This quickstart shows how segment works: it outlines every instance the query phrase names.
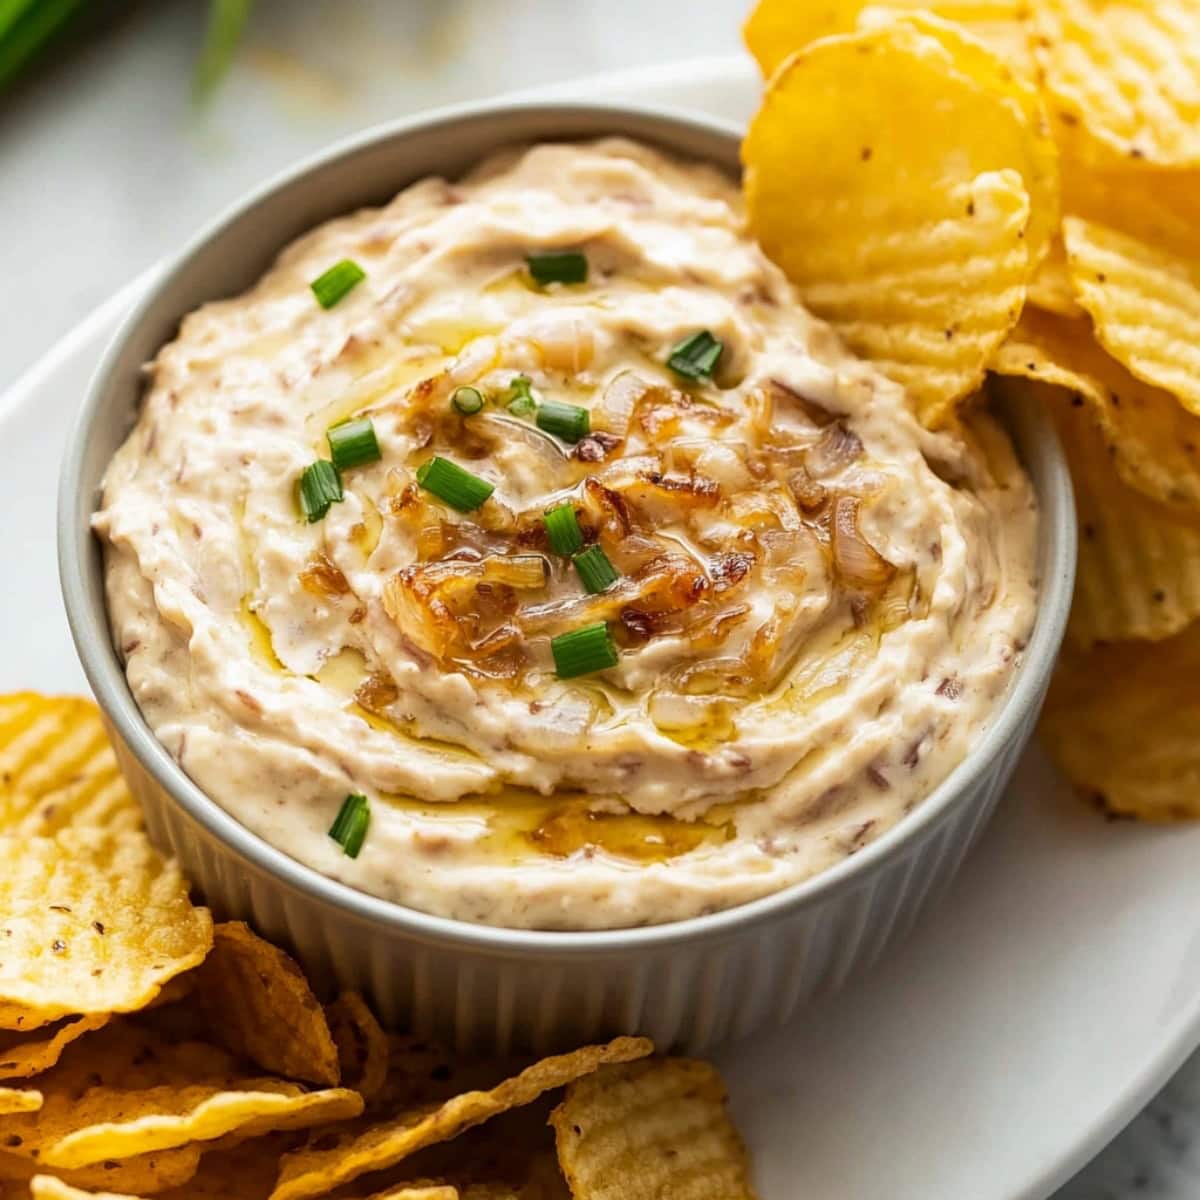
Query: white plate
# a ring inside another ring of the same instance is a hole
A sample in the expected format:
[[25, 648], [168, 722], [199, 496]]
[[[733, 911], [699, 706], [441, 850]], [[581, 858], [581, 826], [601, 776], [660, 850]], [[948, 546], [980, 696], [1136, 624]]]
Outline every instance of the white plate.
[[[1108, 823], [1074, 800], [1036, 751], [1024, 762], [998, 817], [946, 903], [868, 976], [852, 982], [841, 995], [810, 1006], [786, 1030], [726, 1049], [720, 1056], [757, 1167], [763, 1200], [1042, 1200], [1097, 1152], [1145, 1103], [1200, 1040], [1200, 828], [1173, 830]], [[0, 689], [80, 690], [84, 685], [61, 612], [54, 561], [53, 498], [62, 438], [102, 346], [149, 277], [142, 277], [96, 312], [0, 400], [0, 545], [3, 549], [4, 654], [0, 657]], [[758, 83], [748, 64], [730, 58], [596, 80], [587, 93], [672, 104], [744, 119], [754, 104]]]

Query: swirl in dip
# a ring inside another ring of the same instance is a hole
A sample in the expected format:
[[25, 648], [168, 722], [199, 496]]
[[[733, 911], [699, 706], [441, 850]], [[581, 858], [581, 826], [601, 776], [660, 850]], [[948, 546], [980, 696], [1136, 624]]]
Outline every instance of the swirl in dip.
[[[670, 921], [738, 904], [806, 878], [862, 848], [915, 806], [972, 748], [1007, 688], [1034, 619], [1036, 503], [1005, 437], [982, 413], [951, 433], [923, 431], [896, 386], [847, 354], [746, 234], [734, 182], [625, 140], [501, 152], [459, 183], [427, 178], [384, 207], [329, 222], [292, 245], [252, 290], [193, 312], [153, 365], [141, 418], [109, 467], [95, 527], [106, 541], [109, 614], [133, 693], [154, 732], [201, 788], [251, 829], [295, 858], [367, 892], [454, 918], [518, 927], [581, 929]], [[316, 459], [331, 457], [326, 430], [349, 417], [369, 418], [382, 456], [342, 472], [343, 498], [310, 522], [300, 510], [298, 480]], [[561, 506], [618, 577], [603, 590], [549, 541], [544, 513]], [[436, 457], [493, 486], [487, 499], [461, 512], [417, 476]], [[328, 834], [348, 795], [367, 797], [371, 824], [356, 858]], [[537, 284], [526, 259], [554, 250], [584, 255], [586, 282]], [[359, 263], [366, 277], [327, 310], [309, 284], [344, 258]], [[555, 661], [556, 638], [591, 627], [601, 656], [584, 675]], [[453, 403], [459, 387], [476, 388], [484, 406], [465, 416]]]

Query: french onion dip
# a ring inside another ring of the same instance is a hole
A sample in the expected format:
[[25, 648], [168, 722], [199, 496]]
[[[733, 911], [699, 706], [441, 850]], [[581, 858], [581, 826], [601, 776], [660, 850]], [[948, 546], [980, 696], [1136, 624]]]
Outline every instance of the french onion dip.
[[108, 469], [95, 527], [106, 543], [109, 616], [134, 696], [157, 736], [196, 783], [247, 827], [294, 858], [366, 892], [447, 917], [514, 927], [586, 929], [671, 921], [735, 905], [805, 879], [857, 852], [917, 806], [980, 739], [1017, 667], [1035, 613], [1035, 498], [1005, 436], [982, 411], [948, 433], [922, 430], [899, 388], [844, 351], [747, 235], [734, 182], [623, 139], [500, 152], [460, 182], [426, 178], [383, 207], [331, 221], [291, 245], [252, 290], [194, 311], [152, 365], [141, 417]]

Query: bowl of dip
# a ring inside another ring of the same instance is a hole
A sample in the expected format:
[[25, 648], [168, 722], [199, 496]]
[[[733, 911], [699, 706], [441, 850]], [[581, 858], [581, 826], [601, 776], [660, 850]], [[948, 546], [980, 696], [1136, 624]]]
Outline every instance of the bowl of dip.
[[899, 388], [847, 353], [746, 234], [737, 187], [739, 130], [713, 120], [601, 104], [492, 104], [448, 111], [373, 131], [286, 173], [217, 220], [178, 255], [121, 328], [98, 371], [69, 442], [60, 489], [60, 571], [73, 638], [153, 837], [176, 853], [212, 908], [289, 942], [310, 970], [370, 994], [386, 1016], [470, 1045], [537, 1047], [624, 1030], [694, 1049], [786, 1018], [803, 999], [872, 960], [946, 886], [985, 823], [1033, 728], [1063, 632], [1075, 562], [1070, 481], [1048, 419], [1016, 388], [948, 434], [921, 429]]

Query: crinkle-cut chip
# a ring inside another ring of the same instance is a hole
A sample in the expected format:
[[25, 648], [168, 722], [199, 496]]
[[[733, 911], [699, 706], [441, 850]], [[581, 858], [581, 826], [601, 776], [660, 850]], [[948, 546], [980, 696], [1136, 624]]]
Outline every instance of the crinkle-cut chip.
[[342, 1085], [353, 1088], [369, 1102], [382, 1091], [388, 1075], [390, 1050], [387, 1035], [360, 994], [346, 991], [325, 1009], [326, 1017], [337, 1051]]
[[81, 697], [46, 697], [29, 691], [0, 697], [0, 831], [7, 835], [50, 836], [71, 825], [116, 831], [141, 829], [142, 813], [122, 780], [96, 704]]
[[1039, 0], [1033, 7], [1035, 56], [1040, 66], [1044, 90], [1060, 137], [1077, 156], [1103, 163], [1125, 160], [1177, 167], [1200, 165], [1200, 7], [1192, 0]]
[[834, 326], [849, 346], [908, 388], [922, 421], [934, 425], [947, 422], [957, 401], [978, 388], [987, 362], [1018, 320], [1032, 268], [1026, 237], [1031, 202], [1020, 172], [1040, 160], [1037, 139], [1015, 102], [961, 67], [951, 41], [898, 23], [867, 33], [825, 39], [798, 53], [772, 80], [743, 144], [747, 208], [752, 230], [767, 252], [789, 275], [807, 306]]
[[5, 935], [0, 946], [0, 1028], [28, 1029], [69, 1015], [132, 1011], [149, 1004], [167, 981], [201, 962], [212, 945], [212, 921], [207, 909], [194, 907], [177, 863], [162, 858], [142, 832], [102, 834], [94, 830], [66, 829], [53, 838], [0, 837], [0, 860], [8, 864], [0, 879], [0, 907]]
[[854, 31], [865, 11], [902, 15], [926, 12], [961, 25], [1027, 74], [1032, 66], [1028, 37], [1022, 17], [1022, 0], [759, 0], [743, 27], [743, 38], [765, 77], [770, 77], [791, 54], [819, 38]]
[[1200, 513], [1161, 504], [1124, 484], [1113, 467], [1109, 452], [1087, 408], [1058, 404], [1053, 409], [1073, 478], [1079, 527], [1079, 559], [1074, 600], [1068, 631], [1077, 646], [1130, 638], [1161, 640], [1179, 632], [1200, 614]]
[[584, 1047], [571, 1053], [544, 1059], [487, 1092], [466, 1092], [438, 1106], [423, 1106], [337, 1140], [331, 1147], [307, 1147], [284, 1157], [278, 1184], [271, 1200], [296, 1200], [324, 1195], [328, 1191], [363, 1174], [388, 1168], [424, 1147], [450, 1139], [502, 1112], [530, 1103], [547, 1090], [560, 1087], [608, 1063], [632, 1061], [652, 1053], [654, 1047], [648, 1039], [623, 1037], [604, 1045]]
[[1076, 786], [1096, 797], [1110, 811], [1150, 821], [1167, 822], [1200, 817], [1200, 691], [1200, 625], [1194, 623], [1172, 638], [1155, 643], [1119, 642], [1082, 650], [1069, 646], [1060, 660], [1041, 719], [1041, 735], [1054, 759]]
[[212, 951], [197, 973], [197, 995], [210, 1021], [214, 1035], [229, 1049], [253, 1061], [262, 1068], [292, 1078], [332, 1086], [339, 1082], [338, 1054], [324, 1012], [298, 965], [282, 950], [259, 937], [242, 922], [228, 922], [216, 926]]
[[34, 1112], [42, 1107], [43, 1101], [43, 1096], [41, 1092], [35, 1090], [17, 1089], [6, 1087], [0, 1087], [0, 1115]]
[[726, 1093], [718, 1072], [710, 1064], [697, 1060], [667, 1058], [605, 1068], [568, 1086], [564, 1100], [550, 1116], [556, 1135], [559, 1160], [575, 1200], [655, 1200], [659, 1197], [689, 1196], [699, 1200], [754, 1200], [744, 1148], [726, 1112]]
[[1029, 304], [1048, 312], [1074, 318], [1086, 316], [1085, 311], [1075, 296], [1074, 289], [1067, 269], [1066, 254], [1060, 237], [1056, 237], [1051, 244], [1046, 257], [1039, 265], [1029, 285], [1027, 296]]
[[1100, 343], [1138, 378], [1172, 393], [1190, 410], [1200, 416], [1200, 260], [1189, 261], [1159, 250], [1131, 236], [1071, 216], [1063, 221], [1063, 233], [1071, 280], [1082, 305], [1092, 317]]
[[1126, 484], [1163, 503], [1200, 508], [1200, 419], [1182, 407], [1172, 395], [1136, 379], [1096, 343], [1089, 323], [1027, 308], [1014, 332], [993, 358], [990, 369], [1002, 375], [1022, 377], [1069, 390], [1071, 403], [1089, 405], [1111, 455], [1113, 466]]
[[68, 1018], [52, 1026], [39, 1028], [27, 1033], [0, 1032], [0, 1079], [26, 1078], [44, 1071], [55, 1065], [68, 1045], [84, 1035], [102, 1027], [110, 1020], [110, 1014], [95, 1014], [89, 1016]]
[[[195, 1144], [168, 1151], [121, 1160], [112, 1160], [79, 1170], [55, 1172], [64, 1182], [78, 1189], [94, 1192], [142, 1197], [174, 1192], [173, 1200], [194, 1200], [184, 1186], [196, 1175], [202, 1151]], [[47, 1172], [36, 1160], [0, 1150], [0, 1190], [6, 1182], [26, 1186], [33, 1177]]]

